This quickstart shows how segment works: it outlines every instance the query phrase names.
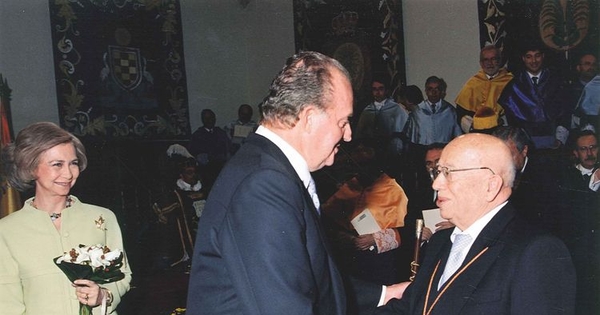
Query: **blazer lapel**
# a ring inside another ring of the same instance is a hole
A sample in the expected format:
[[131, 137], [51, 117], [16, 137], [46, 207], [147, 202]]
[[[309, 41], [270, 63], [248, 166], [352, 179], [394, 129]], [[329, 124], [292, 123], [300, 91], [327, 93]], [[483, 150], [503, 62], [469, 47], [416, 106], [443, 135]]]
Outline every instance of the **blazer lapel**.
[[[462, 275], [457, 278], [451, 285], [456, 288], [448, 288], [453, 291], [448, 293], [450, 297], [470, 297], [477, 288], [482, 279], [487, 273], [494, 263], [506, 244], [505, 240], [506, 236], [504, 232], [507, 226], [515, 217], [515, 211], [513, 207], [509, 205], [505, 205], [484, 228], [475, 241], [460, 268], [464, 267], [467, 263], [476, 258], [476, 259], [470, 267], [466, 269]], [[463, 298], [459, 300], [453, 300], [456, 307], [456, 314], [460, 312], [466, 302], [470, 300], [469, 298]], [[482, 251], [486, 251], [478, 257], [477, 257]]]
[[267, 154], [271, 156], [276, 160], [279, 161], [287, 173], [289, 173], [289, 176], [294, 178], [297, 184], [304, 192], [304, 196], [305, 202], [308, 208], [312, 210], [314, 220], [319, 221], [319, 215], [310, 195], [304, 184], [287, 158], [280, 148], [278, 147], [272, 142], [266, 138], [260, 135], [252, 133], [247, 137], [246, 143], [252, 143], [257, 146], [261, 148]]

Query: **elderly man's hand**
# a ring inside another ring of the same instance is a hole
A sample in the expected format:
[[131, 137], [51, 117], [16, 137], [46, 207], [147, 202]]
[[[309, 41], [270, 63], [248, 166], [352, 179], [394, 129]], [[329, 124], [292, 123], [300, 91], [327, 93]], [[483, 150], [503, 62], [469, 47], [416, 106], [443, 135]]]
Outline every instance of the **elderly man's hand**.
[[393, 299], [391, 298], [401, 299], [405, 290], [411, 283], [412, 282], [406, 281], [408, 282], [403, 282], [391, 285], [390, 286], [386, 286], [386, 292], [383, 303], [386, 304], [389, 300]]

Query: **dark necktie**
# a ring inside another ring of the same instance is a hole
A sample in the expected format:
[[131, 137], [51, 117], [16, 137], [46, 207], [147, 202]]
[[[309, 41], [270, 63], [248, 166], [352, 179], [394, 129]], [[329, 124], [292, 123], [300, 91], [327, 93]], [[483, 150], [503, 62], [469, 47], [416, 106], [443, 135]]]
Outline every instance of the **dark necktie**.
[[436, 111], [436, 107], [435, 103], [431, 103], [431, 109], [432, 113], [435, 113]]
[[584, 183], [588, 184], [589, 183], [591, 178], [591, 174], [586, 174], [582, 175], [583, 177]]
[[533, 85], [536, 86], [538, 85], [538, 79], [540, 78], [536, 77], [532, 77]]

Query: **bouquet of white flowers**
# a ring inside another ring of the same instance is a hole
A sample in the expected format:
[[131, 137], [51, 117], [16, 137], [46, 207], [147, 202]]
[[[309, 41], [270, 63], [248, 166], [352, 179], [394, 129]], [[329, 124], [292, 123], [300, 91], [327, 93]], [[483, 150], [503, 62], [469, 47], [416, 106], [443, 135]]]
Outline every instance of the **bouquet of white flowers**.
[[[86, 246], [81, 244], [76, 248], [74, 248], [65, 254], [54, 259], [55, 264], [62, 270], [70, 281], [73, 282], [78, 279], [84, 279], [93, 281], [98, 284], [103, 284], [120, 280], [124, 278], [124, 274], [120, 269], [123, 264], [123, 253], [121, 249], [110, 250], [107, 246], [99, 245]], [[92, 313], [90, 305], [80, 304], [80, 315], [87, 315]]]

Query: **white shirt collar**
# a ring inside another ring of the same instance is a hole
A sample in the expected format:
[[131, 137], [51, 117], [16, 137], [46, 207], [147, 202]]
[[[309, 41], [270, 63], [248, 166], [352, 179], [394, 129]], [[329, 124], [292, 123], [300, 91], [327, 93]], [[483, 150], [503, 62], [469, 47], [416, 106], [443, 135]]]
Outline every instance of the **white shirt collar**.
[[184, 191], [200, 191], [202, 187], [202, 185], [200, 181], [199, 181], [195, 184], [193, 186], [189, 184], [182, 179], [178, 179], [176, 183], [179, 188]]
[[488, 79], [488, 80], [492, 80], [493, 79], [499, 75], [499, 72], [496, 73], [492, 75], [488, 75], [486, 72], [485, 74]]
[[527, 166], [528, 162], [528, 156], [525, 156], [525, 158], [523, 166], [521, 170], [520, 169], [520, 173], [523, 173], [525, 170]]
[[580, 164], [577, 164], [576, 167], [581, 173], [583, 175], [591, 175], [592, 173], [592, 169], [588, 169], [584, 167]]
[[284, 154], [302, 181], [306, 189], [311, 181], [311, 176], [308, 167], [307, 163], [300, 153], [284, 140], [279, 136], [264, 126], [260, 125], [257, 129], [255, 133], [265, 137], [276, 145]]
[[534, 77], [540, 78], [542, 71], [541, 71], [537, 74], [535, 74], [535, 75], [527, 71], [526, 71], [528, 75], [530, 78], [530, 79]]
[[470, 226], [464, 231], [462, 231], [456, 226], [450, 237], [453, 242], [456, 234], [467, 234], [471, 236], [471, 244], [468, 246], [470, 247], [481, 232], [485, 227], [500, 210], [500, 209], [506, 205], [508, 201], [507, 200], [493, 209], [477, 220]]

